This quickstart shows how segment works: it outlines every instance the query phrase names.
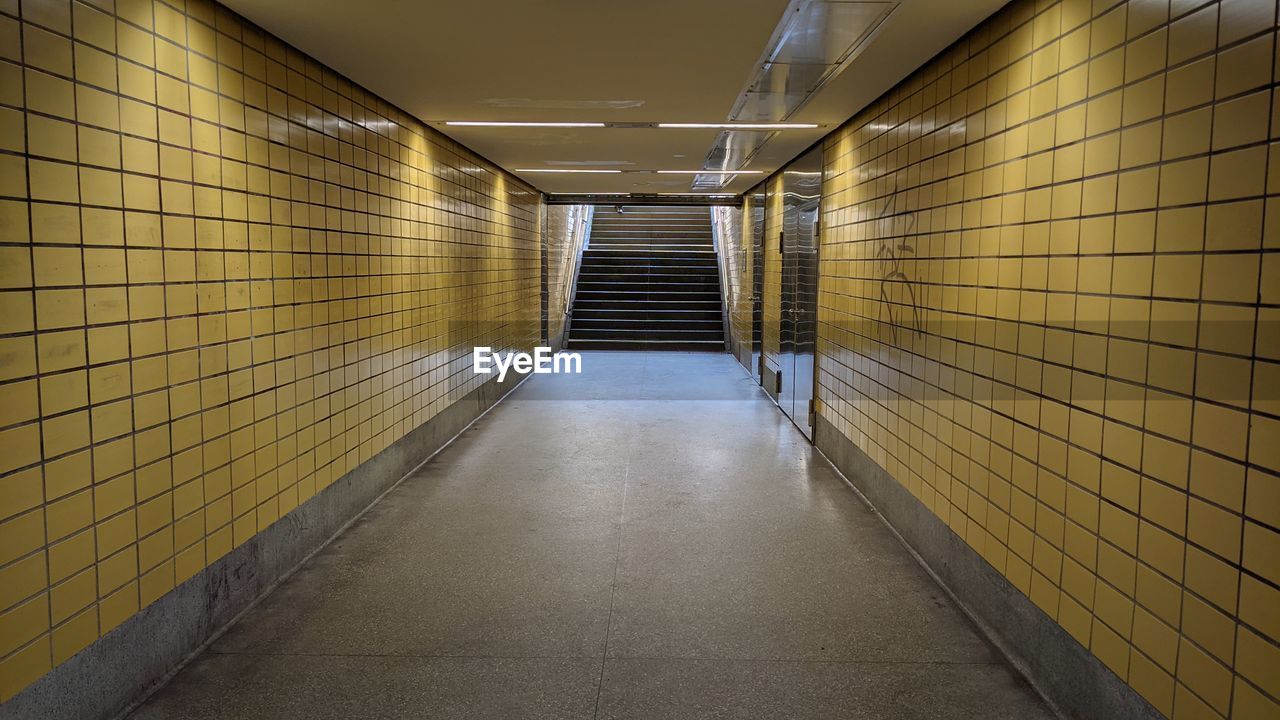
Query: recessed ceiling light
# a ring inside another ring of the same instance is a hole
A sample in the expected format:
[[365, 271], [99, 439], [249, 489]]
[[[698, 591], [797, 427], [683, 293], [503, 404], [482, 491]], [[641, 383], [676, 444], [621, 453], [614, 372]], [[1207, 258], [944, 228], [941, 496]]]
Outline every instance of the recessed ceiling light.
[[496, 127], [542, 127], [573, 128], [604, 127], [606, 123], [600, 122], [537, 122], [515, 121], [448, 121], [444, 124], [451, 126]]
[[820, 124], [810, 123], [663, 123], [641, 122], [553, 122], [531, 121], [445, 121], [443, 125], [470, 127], [583, 128], [599, 128], [634, 129], [657, 128], [686, 129], [773, 130], [809, 129], [819, 128]]
[[818, 124], [808, 123], [658, 123], [659, 128], [712, 129], [770, 130], [801, 129], [813, 129], [819, 127]]
[[524, 168], [513, 170], [517, 173], [582, 173], [605, 174], [612, 174], [621, 173], [621, 170], [613, 169], [564, 168]]
[[760, 174], [764, 171], [756, 170], [658, 170], [657, 173], [662, 174], [681, 174], [704, 175], [727, 175], [750, 174]]

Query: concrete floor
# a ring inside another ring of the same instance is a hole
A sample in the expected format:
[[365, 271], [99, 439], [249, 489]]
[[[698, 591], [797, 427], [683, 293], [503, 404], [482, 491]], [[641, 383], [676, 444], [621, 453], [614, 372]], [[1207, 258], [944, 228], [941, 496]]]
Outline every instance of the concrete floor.
[[585, 353], [583, 376], [534, 376], [292, 576], [141, 707], [133, 718], [557, 718], [1050, 718], [1044, 703], [987, 643], [881, 523], [727, 354]]

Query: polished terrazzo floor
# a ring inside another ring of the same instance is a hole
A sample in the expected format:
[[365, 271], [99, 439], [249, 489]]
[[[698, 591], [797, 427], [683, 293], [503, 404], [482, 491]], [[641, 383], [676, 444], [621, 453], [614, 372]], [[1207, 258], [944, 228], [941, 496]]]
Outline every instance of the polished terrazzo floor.
[[1002, 718], [1026, 720], [1053, 716], [1032, 689], [1008, 666], [878, 519], [726, 353], [585, 353], [582, 376], [535, 375], [392, 492], [264, 600], [135, 712], [134, 718]]

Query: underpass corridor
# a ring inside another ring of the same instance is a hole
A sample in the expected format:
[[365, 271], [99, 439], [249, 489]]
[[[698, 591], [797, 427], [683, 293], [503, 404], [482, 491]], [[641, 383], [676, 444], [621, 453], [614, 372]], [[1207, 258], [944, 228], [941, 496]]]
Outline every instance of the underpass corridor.
[[888, 529], [729, 356], [715, 353], [583, 352], [583, 375], [533, 375], [450, 444], [410, 475], [248, 613], [130, 717], [135, 718], [608, 718], [1052, 718], [1043, 701], [984, 638]]

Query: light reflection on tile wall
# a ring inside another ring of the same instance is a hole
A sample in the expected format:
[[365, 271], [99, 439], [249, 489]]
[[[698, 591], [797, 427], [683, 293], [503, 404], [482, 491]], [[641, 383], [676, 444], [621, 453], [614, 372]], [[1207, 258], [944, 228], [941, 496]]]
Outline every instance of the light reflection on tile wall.
[[1276, 4], [1271, 0], [1015, 1], [862, 113], [826, 141], [820, 312], [820, 411], [1082, 644], [1167, 716], [1280, 718], [1280, 254], [1280, 105], [1276, 90]]
[[0, 701], [14, 693], [477, 386], [468, 366], [471, 344], [529, 348], [539, 338], [539, 198], [530, 188], [211, 2], [0, 0]]

